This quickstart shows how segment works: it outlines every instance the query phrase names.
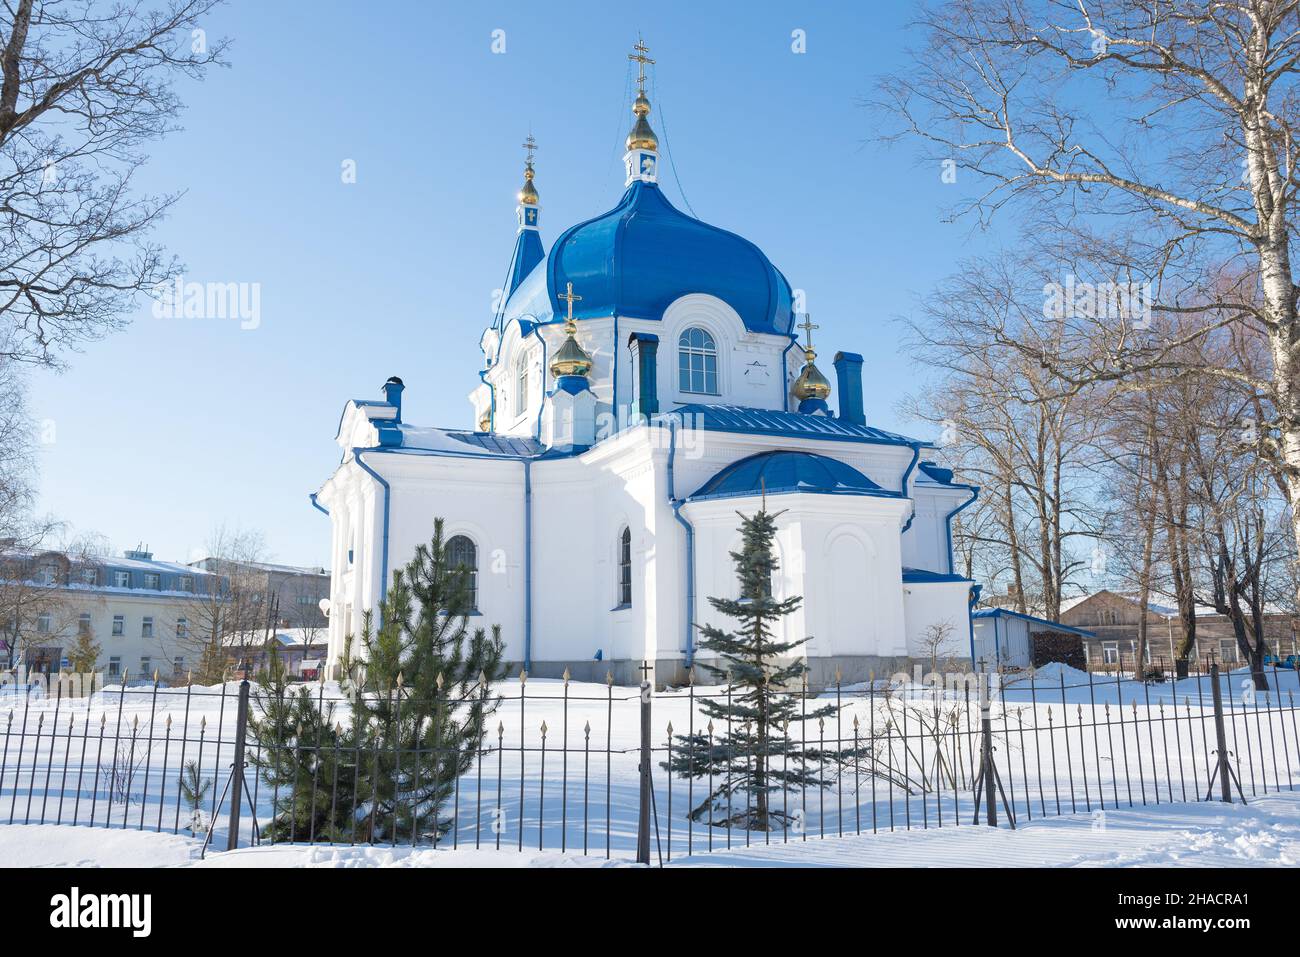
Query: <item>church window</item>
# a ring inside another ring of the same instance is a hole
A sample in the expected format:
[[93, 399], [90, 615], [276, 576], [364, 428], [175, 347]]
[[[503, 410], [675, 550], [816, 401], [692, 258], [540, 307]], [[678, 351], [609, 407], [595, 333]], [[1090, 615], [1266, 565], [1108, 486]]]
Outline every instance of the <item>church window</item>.
[[631, 554], [631, 541], [630, 528], [624, 527], [621, 533], [619, 543], [618, 582], [618, 606], [630, 606], [632, 601]]
[[679, 338], [679, 388], [683, 393], [719, 395], [717, 347], [713, 338], [704, 328], [692, 327], [685, 330]]
[[514, 412], [517, 417], [523, 415], [527, 409], [529, 386], [529, 369], [527, 356], [522, 356], [517, 362], [515, 370], [515, 383]]
[[469, 608], [477, 611], [477, 583], [478, 579], [477, 560], [477, 547], [471, 539], [463, 535], [456, 535], [449, 540], [447, 544], [448, 563], [454, 568], [463, 567], [467, 569], [469, 574]]

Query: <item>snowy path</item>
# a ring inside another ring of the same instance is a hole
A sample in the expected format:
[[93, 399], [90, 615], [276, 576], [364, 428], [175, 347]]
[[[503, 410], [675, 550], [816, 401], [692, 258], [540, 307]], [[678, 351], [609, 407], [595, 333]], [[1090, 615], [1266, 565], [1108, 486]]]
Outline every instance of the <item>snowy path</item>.
[[[1105, 817], [1078, 815], [1031, 822], [1018, 830], [966, 827], [839, 838], [720, 851], [673, 862], [670, 866], [741, 867], [984, 867], [1097, 866], [1280, 867], [1300, 865], [1300, 794], [1286, 793], [1259, 799], [1250, 805], [1184, 804], [1106, 812]], [[580, 867], [631, 866], [628, 861], [552, 853], [399, 848], [278, 846], [209, 852], [206, 861], [198, 861], [199, 842], [188, 837], [135, 831], [109, 831], [52, 825], [0, 826], [0, 861], [13, 866], [377, 867]]]

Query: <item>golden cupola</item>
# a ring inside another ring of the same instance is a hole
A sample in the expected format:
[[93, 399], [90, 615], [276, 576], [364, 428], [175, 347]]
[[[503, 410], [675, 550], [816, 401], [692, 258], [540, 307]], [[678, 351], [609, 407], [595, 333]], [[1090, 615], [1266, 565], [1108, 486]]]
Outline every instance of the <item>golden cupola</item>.
[[818, 413], [829, 414], [829, 408], [826, 401], [831, 393], [831, 384], [815, 365], [816, 354], [812, 341], [812, 330], [819, 327], [812, 323], [809, 315], [805, 314], [804, 321], [799, 327], [806, 331], [807, 338], [805, 348], [805, 365], [793, 387], [793, 395], [799, 402], [799, 411], [805, 413]]
[[637, 118], [631, 131], [626, 140], [626, 149], [630, 151], [635, 150], [657, 150], [658, 144], [657, 137], [647, 119], [651, 106], [644, 89], [640, 89], [634, 102], [633, 111]]
[[534, 184], [534, 169], [531, 160], [526, 163], [524, 176], [525, 180], [517, 195], [518, 200], [521, 205], [539, 205], [539, 196]]
[[567, 301], [568, 313], [565, 324], [566, 337], [564, 342], [551, 360], [549, 368], [551, 373], [557, 380], [557, 385], [570, 391], [587, 386], [585, 381], [593, 366], [593, 359], [576, 341], [577, 324], [573, 316], [573, 303], [583, 298], [573, 293], [573, 284], [569, 282], [565, 293], [558, 295], [560, 299]]
[[629, 58], [638, 64], [637, 93], [633, 106], [635, 122], [626, 139], [626, 151], [624, 159], [627, 176], [625, 185], [629, 186], [635, 181], [657, 183], [658, 139], [648, 120], [651, 105], [646, 93], [646, 65], [656, 62], [647, 56], [648, 48], [639, 37]]

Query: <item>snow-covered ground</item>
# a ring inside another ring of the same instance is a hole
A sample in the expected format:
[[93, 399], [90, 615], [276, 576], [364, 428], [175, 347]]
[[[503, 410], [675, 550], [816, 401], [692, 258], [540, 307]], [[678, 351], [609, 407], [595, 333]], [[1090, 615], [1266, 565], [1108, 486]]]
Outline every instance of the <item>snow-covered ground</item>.
[[[677, 858], [669, 866], [749, 867], [932, 867], [955, 866], [997, 867], [1088, 866], [1288, 867], [1300, 865], [1300, 793], [1280, 793], [1247, 805], [1179, 804], [1037, 820], [1016, 830], [969, 826], [779, 843]], [[213, 852], [199, 860], [201, 842], [187, 836], [48, 825], [0, 826], [0, 861], [12, 866], [297, 867], [579, 867], [632, 866], [628, 860], [533, 851], [519, 853], [490, 850], [282, 845]]]
[[[996, 759], [1006, 794], [1024, 834], [1037, 830], [1045, 817], [1054, 833], [1092, 830], [1093, 813], [1104, 808], [1109, 826], [1205, 796], [1215, 743], [1208, 677], [1149, 685], [1052, 666], [1006, 687], [991, 709]], [[100, 835], [110, 848], [142, 828], [174, 835], [178, 848], [190, 846], [176, 784], [182, 760], [201, 759], [201, 776], [215, 780], [203, 808], [208, 817], [229, 776], [237, 685], [205, 689], [106, 689], [91, 702], [0, 700], [0, 825], [60, 822], [68, 832]], [[521, 702], [519, 681], [501, 682], [502, 702], [486, 744], [490, 749], [477, 769], [464, 776], [455, 800], [457, 827], [449, 836], [462, 856], [478, 842], [492, 864], [552, 860], [554, 852], [586, 848], [593, 857], [628, 860], [636, 847], [640, 702], [636, 689], [570, 682], [529, 680]], [[971, 780], [978, 761], [978, 710], [966, 708], [964, 693], [949, 692], [937, 708], [926, 697], [872, 689], [871, 695], [846, 692], [809, 701], [809, 709], [839, 700], [839, 717], [789, 730], [811, 744], [855, 743], [872, 745], [885, 774], [873, 777], [863, 765], [832, 777], [832, 787], [779, 795], [776, 804], [798, 814], [811, 839], [876, 831], [862, 853], [878, 854], [893, 846], [921, 850], [928, 842], [975, 841]], [[1293, 796], [1300, 781], [1300, 745], [1294, 701], [1298, 675], [1280, 671], [1278, 685], [1269, 695], [1252, 694], [1243, 671], [1223, 678], [1228, 748], [1251, 808]], [[670, 779], [662, 769], [669, 722], [676, 733], [704, 729], [699, 700], [722, 689], [697, 687], [694, 711], [685, 688], [659, 693], [653, 699], [655, 813], [665, 856], [671, 843], [673, 861], [709, 850], [709, 827], [686, 820], [687, 804], [705, 794], [705, 782]], [[108, 796], [116, 736], [124, 738], [137, 728], [137, 750], [122, 757], [137, 766], [126, 801]], [[248, 782], [262, 825], [276, 796], [248, 769]], [[228, 804], [215, 812], [216, 845], [225, 846]], [[426, 849], [363, 852], [418, 862]], [[306, 852], [263, 848], [253, 852], [265, 858]], [[725, 847], [726, 831], [713, 828], [713, 848]], [[245, 811], [241, 842], [251, 840], [250, 815]], [[816, 853], [802, 839], [797, 854]], [[548, 727], [543, 757], [541, 725]], [[323, 861], [339, 852], [323, 848]]]

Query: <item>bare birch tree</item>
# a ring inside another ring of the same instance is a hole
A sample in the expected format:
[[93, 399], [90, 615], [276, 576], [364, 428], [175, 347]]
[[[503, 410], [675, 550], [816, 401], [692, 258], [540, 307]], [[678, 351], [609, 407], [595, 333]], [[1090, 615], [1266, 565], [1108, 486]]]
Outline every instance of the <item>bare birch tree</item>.
[[[1099, 282], [1152, 284], [1151, 308], [1072, 312], [1060, 331], [1006, 342], [1078, 388], [1101, 381], [1137, 390], [1172, 379], [1206, 377], [1235, 382], [1265, 400], [1273, 415], [1260, 423], [1253, 452], [1274, 471], [1293, 505], [1300, 503], [1300, 315], [1290, 251], [1296, 228], [1300, 50], [1300, 7], [1294, 2], [1259, 0], [1212, 4], [1149, 0], [952, 0], [927, 8], [918, 21], [925, 40], [904, 71], [882, 82], [880, 104], [902, 124], [885, 136], [906, 136], [922, 144], [929, 161], [950, 163], [967, 188], [953, 211], [987, 221], [1008, 207], [1034, 221], [1040, 241], [1085, 250]], [[1232, 325], [1256, 329], [1268, 342], [1269, 367], [1252, 372], [1231, 364], [1187, 365], [1181, 347]], [[1300, 509], [1291, 509], [1292, 535], [1300, 542]]]

